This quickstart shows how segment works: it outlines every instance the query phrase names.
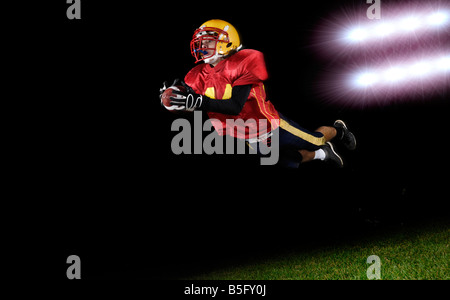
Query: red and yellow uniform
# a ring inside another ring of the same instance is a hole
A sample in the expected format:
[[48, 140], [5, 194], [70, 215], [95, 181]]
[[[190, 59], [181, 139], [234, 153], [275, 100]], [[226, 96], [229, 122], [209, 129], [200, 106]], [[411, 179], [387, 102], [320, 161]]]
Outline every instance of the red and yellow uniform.
[[[323, 132], [306, 130], [296, 123], [282, 116], [267, 98], [264, 86], [264, 82], [268, 77], [263, 54], [255, 50], [241, 50], [242, 46], [238, 32], [231, 24], [223, 20], [213, 19], [204, 23], [195, 31], [190, 44], [191, 52], [197, 62], [205, 62], [193, 68], [185, 77], [183, 85], [184, 91], [172, 86], [172, 94], [177, 95], [170, 98], [170, 109], [187, 111], [202, 110], [206, 112], [219, 135], [228, 135], [241, 139], [246, 139], [251, 149], [256, 149], [263, 145], [269, 145], [269, 137], [272, 132], [278, 133], [274, 149], [279, 149], [284, 156], [282, 164], [291, 167], [298, 167], [303, 160], [302, 153], [298, 150], [314, 151], [314, 159], [330, 160], [342, 167], [343, 161], [334, 150], [332, 144], [328, 142]], [[341, 140], [346, 138], [346, 147], [351, 150], [355, 148], [356, 142], [353, 134], [349, 132], [344, 122], [339, 120], [333, 126]], [[161, 102], [163, 93], [167, 90], [166, 83], [160, 91]], [[308, 154], [307, 161], [311, 160], [311, 154]], [[250, 146], [255, 143], [255, 147]]]
[[[222, 61], [213, 67], [209, 64], [201, 64], [193, 68], [185, 77], [185, 83], [193, 89], [196, 93], [204, 95], [212, 99], [217, 99], [225, 101], [232, 97], [232, 88], [236, 86], [247, 85], [252, 86], [249, 96], [243, 107], [242, 111], [237, 115], [230, 115], [214, 112], [207, 112], [215, 128], [219, 135], [223, 135], [227, 134], [237, 138], [246, 139], [252, 139], [260, 137], [279, 127], [279, 114], [270, 101], [266, 99], [266, 94], [263, 82], [268, 78], [266, 67], [262, 53], [255, 50], [246, 49], [238, 52]], [[227, 128], [227, 120], [234, 120], [240, 119], [244, 121], [253, 120], [256, 122], [246, 122], [244, 126], [236, 126], [236, 131], [231, 128]], [[262, 128], [257, 128], [261, 120], [267, 120], [266, 125]]]

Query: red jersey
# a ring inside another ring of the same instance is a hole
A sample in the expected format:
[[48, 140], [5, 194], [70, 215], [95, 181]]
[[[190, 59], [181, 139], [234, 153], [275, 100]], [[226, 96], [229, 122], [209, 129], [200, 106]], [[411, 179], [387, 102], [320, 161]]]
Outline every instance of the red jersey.
[[[253, 85], [250, 94], [241, 112], [236, 116], [213, 112], [207, 112], [216, 131], [221, 135], [227, 134], [234, 137], [246, 139], [252, 139], [260, 137], [279, 127], [279, 115], [271, 102], [266, 99], [265, 89], [263, 83], [268, 77], [264, 58], [262, 52], [248, 49], [242, 50], [220, 62], [214, 68], [209, 64], [202, 64], [195, 67], [185, 76], [185, 81], [197, 94], [201, 94], [213, 99], [227, 100], [231, 98], [232, 90], [233, 86], [246, 85]], [[233, 128], [227, 128], [226, 119], [231, 120], [236, 120], [240, 119], [244, 121], [246, 126], [239, 125], [239, 122], [235, 122]], [[258, 126], [261, 120], [266, 120], [267, 126]], [[246, 122], [251, 119], [255, 122]]]

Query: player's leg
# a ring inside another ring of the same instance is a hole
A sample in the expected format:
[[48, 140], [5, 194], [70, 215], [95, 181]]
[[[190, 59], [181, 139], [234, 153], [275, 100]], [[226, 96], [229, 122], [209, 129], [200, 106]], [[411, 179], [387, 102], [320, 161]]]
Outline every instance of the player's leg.
[[[324, 159], [326, 154], [325, 155], [325, 151], [311, 151], [303, 149], [299, 151], [302, 156], [302, 163], [310, 162], [311, 161], [315, 159]], [[316, 132], [322, 133], [324, 137], [326, 142], [328, 142], [335, 138], [337, 134], [337, 132], [336, 128], [328, 126], [322, 126], [315, 130], [317, 131]]]
[[281, 115], [280, 124], [280, 145], [282, 148], [295, 149], [299, 154], [298, 164], [307, 162], [318, 159], [335, 163], [340, 167], [343, 167], [342, 159], [337, 153], [332, 145], [329, 141], [335, 137], [338, 131], [332, 127], [323, 126], [313, 132], [307, 130], [303, 128], [296, 123], [282, 116]]
[[327, 126], [323, 126], [317, 129], [316, 132], [321, 132], [324, 136], [327, 142], [331, 141], [331, 140], [335, 139], [341, 142], [348, 149], [353, 151], [356, 147], [356, 139], [353, 133], [349, 131], [347, 126], [344, 121], [340, 120], [335, 120], [333, 127]]
[[310, 162], [310, 161], [318, 159], [331, 162], [335, 164], [337, 166], [341, 168], [344, 166], [343, 161], [341, 157], [336, 151], [332, 143], [328, 142], [326, 144], [320, 147], [321, 148], [315, 151], [311, 151], [302, 149], [303, 150], [298, 150], [302, 157], [302, 163]]
[[[335, 120], [333, 127], [327, 126], [323, 126], [319, 127], [316, 131], [322, 133], [327, 143], [331, 141], [331, 140], [335, 139], [341, 142], [348, 149], [353, 151], [356, 147], [356, 139], [353, 133], [349, 131], [347, 126], [344, 121], [340, 120]], [[311, 161], [317, 158], [318, 154], [321, 154], [316, 151], [299, 150], [303, 157], [302, 162], [306, 162]], [[337, 157], [334, 158], [340, 160], [341, 159], [334, 150], [332, 146], [332, 152], [336, 153]]]
[[327, 142], [328, 142], [335, 138], [337, 134], [337, 132], [336, 128], [328, 126], [321, 126], [315, 131], [318, 132], [319, 132], [323, 134], [326, 141]]
[[339, 155], [335, 150], [333, 145], [329, 142], [334, 139], [341, 141], [345, 145], [347, 149], [352, 150], [356, 149], [356, 139], [352, 132], [349, 131], [344, 121], [340, 120], [336, 120], [333, 127], [327, 126], [323, 126], [319, 127], [316, 131], [322, 133], [326, 141], [329, 145], [325, 147], [322, 147], [323, 152], [319, 150], [313, 151], [309, 151], [304, 149], [299, 151], [303, 158], [302, 163], [308, 162], [316, 159], [320, 159], [325, 160], [326, 156], [330, 158], [338, 165], [342, 167], [343, 164], [342, 159]]
[[309, 162], [315, 159], [316, 153], [316, 151], [312, 151], [301, 149], [303, 150], [298, 150], [302, 157], [302, 159], [301, 163], [304, 163]]

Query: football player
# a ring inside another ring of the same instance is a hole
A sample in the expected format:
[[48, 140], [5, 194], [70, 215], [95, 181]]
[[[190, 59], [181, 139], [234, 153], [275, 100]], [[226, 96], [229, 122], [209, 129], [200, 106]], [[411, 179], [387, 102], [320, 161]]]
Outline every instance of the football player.
[[[191, 43], [191, 52], [197, 62], [204, 62], [195, 67], [185, 76], [183, 84], [186, 88], [186, 92], [175, 92], [179, 96], [170, 98], [172, 105], [177, 105], [186, 111], [201, 110], [206, 111], [219, 135], [227, 134], [240, 139], [245, 139], [250, 147], [258, 149], [261, 144], [269, 144], [271, 136], [275, 130], [279, 130], [280, 163], [288, 167], [297, 167], [302, 163], [314, 160], [330, 161], [339, 167], [343, 167], [343, 160], [330, 141], [334, 139], [343, 143], [348, 149], [353, 150], [356, 146], [356, 140], [343, 121], [339, 120], [335, 121], [333, 126], [323, 126], [313, 131], [309, 131], [281, 114], [268, 99], [265, 91], [264, 82], [268, 77], [263, 54], [259, 51], [248, 49], [243, 49], [238, 32], [231, 24], [225, 21], [216, 19], [205, 22], [194, 33]], [[228, 129], [226, 119], [258, 120], [265, 119], [267, 126], [259, 126], [264, 128], [257, 128], [257, 122], [250, 122], [240, 127]], [[160, 92], [163, 93], [168, 86], [166, 82]]]

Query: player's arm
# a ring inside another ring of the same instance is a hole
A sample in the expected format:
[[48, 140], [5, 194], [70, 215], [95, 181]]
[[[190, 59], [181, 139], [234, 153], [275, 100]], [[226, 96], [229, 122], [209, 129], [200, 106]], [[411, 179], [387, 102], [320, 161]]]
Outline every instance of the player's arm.
[[242, 110], [248, 98], [251, 91], [252, 85], [242, 85], [240, 86], [236, 86], [232, 88], [232, 95], [230, 99], [225, 100], [221, 100], [211, 99], [205, 96], [202, 96], [207, 98], [204, 110], [211, 112], [215, 112], [224, 114], [229, 115], [238, 115]]
[[186, 88], [186, 92], [173, 91], [180, 96], [178, 98], [171, 97], [171, 104], [173, 105], [184, 106], [187, 111], [200, 110], [225, 114], [230, 115], [238, 115], [242, 110], [249, 96], [252, 86], [253, 85], [246, 85], [236, 86], [232, 88], [232, 95], [230, 99], [220, 100], [212, 99], [204, 95], [196, 94], [193, 89], [183, 83]]

